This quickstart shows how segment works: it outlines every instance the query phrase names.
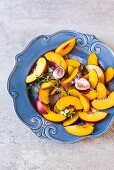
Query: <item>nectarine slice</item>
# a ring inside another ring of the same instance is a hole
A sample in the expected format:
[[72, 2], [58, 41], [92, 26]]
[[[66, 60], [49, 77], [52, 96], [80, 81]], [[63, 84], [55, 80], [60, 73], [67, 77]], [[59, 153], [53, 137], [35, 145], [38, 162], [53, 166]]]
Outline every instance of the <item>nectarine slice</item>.
[[37, 62], [36, 67], [33, 72], [32, 74], [31, 72], [31, 74], [27, 76], [26, 81], [26, 83], [30, 83], [36, 80], [38, 78], [36, 77], [42, 76], [40, 75], [47, 71], [47, 63], [45, 58], [44, 57], [40, 57], [42, 58], [39, 58]]
[[77, 113], [73, 115], [71, 119], [71, 117], [66, 119], [63, 124], [63, 126], [68, 126], [72, 124], [78, 120], [79, 118], [78, 114]]
[[53, 112], [54, 111], [49, 111], [48, 114], [43, 114], [43, 117], [46, 117], [44, 118], [50, 121], [59, 123], [60, 122], [64, 121], [67, 117], [61, 114]]
[[97, 97], [98, 93], [94, 90], [91, 90], [87, 91], [87, 93], [82, 94], [90, 100], [93, 100]]
[[37, 111], [41, 114], [47, 114], [49, 112], [50, 108], [46, 105], [41, 102], [39, 98], [37, 98], [36, 101], [36, 107]]
[[65, 96], [61, 98], [57, 101], [57, 102], [55, 106], [57, 108], [60, 110], [64, 110], [66, 108], [70, 106], [74, 106], [74, 107], [76, 110], [83, 109], [83, 107], [80, 101], [77, 97], [71, 96]]
[[66, 61], [65, 59], [67, 66], [79, 67], [80, 66], [80, 62], [78, 60], [74, 59], [67, 59]]
[[98, 122], [102, 120], [106, 117], [108, 113], [106, 112], [102, 112], [98, 111], [94, 112], [88, 111], [90, 112], [79, 112], [79, 116], [81, 120], [88, 122], [94, 123]]
[[93, 52], [89, 54], [91, 55], [88, 56], [88, 65], [98, 65], [98, 60], [97, 55]]
[[74, 89], [69, 90], [69, 95], [77, 97], [80, 97], [80, 92], [78, 90], [74, 88]]
[[41, 102], [45, 104], [49, 104], [49, 93], [50, 89], [41, 89], [40, 87], [39, 94], [39, 98]]
[[78, 68], [76, 68], [71, 74], [68, 78], [61, 82], [61, 85], [64, 87], [70, 86], [72, 83], [72, 82], [76, 76], [78, 72]]
[[71, 74], [75, 69], [76, 68], [72, 66], [68, 66], [68, 74], [71, 75]]
[[48, 52], [45, 54], [46, 59], [54, 65], [56, 65], [56, 67], [61, 66], [65, 71], [67, 67], [67, 65], [63, 57], [60, 55], [52, 51]]
[[48, 82], [44, 82], [41, 86], [41, 89], [45, 89], [50, 88], [54, 85], [55, 81], [53, 80], [52, 80]]
[[92, 89], [93, 87], [93, 90], [96, 86], [98, 82], [98, 75], [95, 69], [91, 69], [89, 73], [89, 81]]
[[114, 76], [114, 71], [112, 67], [108, 67], [110, 68], [107, 68], [106, 72], [105, 70], [106, 83], [112, 80]]
[[91, 69], [95, 69], [96, 73], [97, 71], [98, 77], [98, 81], [104, 83], [105, 79], [103, 71], [99, 66], [93, 65], [87, 65], [86, 67], [89, 72]]
[[63, 56], [69, 53], [73, 48], [76, 42], [76, 38], [73, 38], [63, 43], [59, 46], [56, 48], [55, 52], [62, 56]]
[[90, 103], [88, 99], [89, 98], [84, 97], [86, 96], [80, 95], [80, 100], [84, 109], [84, 111], [89, 111], [90, 109]]
[[107, 93], [107, 91], [105, 85], [103, 83], [99, 82], [96, 88], [98, 94], [97, 98], [100, 99], [102, 99], [106, 97]]
[[109, 96], [107, 98], [103, 99], [94, 99], [91, 103], [94, 108], [98, 110], [102, 110], [110, 108], [114, 106], [114, 92], [111, 92]]
[[70, 87], [66, 87], [65, 90], [67, 93], [68, 94], [71, 96], [79, 97], [80, 96], [80, 92], [73, 86], [68, 86]]
[[83, 125], [74, 125], [66, 126], [64, 127], [67, 132], [73, 135], [78, 136], [84, 136], [88, 135], [92, 133], [94, 129], [93, 125], [89, 124], [85, 124]]

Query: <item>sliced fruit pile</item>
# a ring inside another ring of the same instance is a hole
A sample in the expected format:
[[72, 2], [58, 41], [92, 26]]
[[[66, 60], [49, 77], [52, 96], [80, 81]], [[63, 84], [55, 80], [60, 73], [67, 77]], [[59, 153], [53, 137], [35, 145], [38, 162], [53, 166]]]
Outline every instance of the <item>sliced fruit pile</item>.
[[[108, 91], [107, 86], [108, 82], [112, 80], [114, 76], [114, 69], [110, 66], [105, 72], [100, 65], [96, 54], [92, 52], [88, 57], [88, 64], [85, 66], [82, 65], [81, 62], [76, 59], [72, 59], [68, 57], [68, 53], [73, 49], [76, 43], [76, 39], [72, 38], [62, 44], [53, 51], [47, 52], [44, 56], [39, 58], [34, 69], [32, 70], [31, 74], [27, 76], [26, 81], [27, 85], [33, 83], [31, 84], [37, 83], [36, 84], [40, 85], [36, 102], [36, 108], [38, 112], [44, 116], [47, 120], [54, 122], [61, 122], [68, 133], [78, 136], [84, 136], [93, 133], [95, 124], [98, 122], [103, 120], [108, 114], [107, 112], [101, 111], [110, 108], [114, 106], [114, 92]], [[83, 122], [82, 126], [79, 122]]]

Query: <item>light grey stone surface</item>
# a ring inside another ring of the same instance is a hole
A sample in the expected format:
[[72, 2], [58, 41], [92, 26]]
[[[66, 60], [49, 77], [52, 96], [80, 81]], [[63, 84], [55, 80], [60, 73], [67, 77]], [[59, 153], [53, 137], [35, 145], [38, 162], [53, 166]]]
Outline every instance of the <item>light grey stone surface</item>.
[[94, 34], [114, 50], [114, 0], [57, 0], [59, 1], [51, 0], [0, 0], [0, 90], [1, 88], [0, 97], [0, 170], [70, 170], [114, 170], [114, 123], [106, 134], [101, 137], [94, 139], [87, 139], [74, 144], [65, 144], [57, 143], [52, 141], [42, 140], [36, 137], [17, 117], [14, 110], [12, 101], [7, 92], [6, 85], [8, 76], [14, 65], [14, 56], [25, 48], [32, 39], [38, 35], [43, 34], [50, 34], [63, 29], [68, 29], [86, 33]]

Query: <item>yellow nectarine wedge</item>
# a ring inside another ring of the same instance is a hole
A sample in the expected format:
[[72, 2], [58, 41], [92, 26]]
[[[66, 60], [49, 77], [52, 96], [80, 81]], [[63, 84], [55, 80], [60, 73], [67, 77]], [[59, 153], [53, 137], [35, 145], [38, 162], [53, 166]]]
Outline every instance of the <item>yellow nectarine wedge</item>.
[[69, 53], [73, 48], [76, 43], [76, 38], [73, 38], [63, 43], [59, 46], [56, 48], [55, 52], [62, 56], [63, 56]]
[[99, 66], [93, 65], [87, 65], [86, 67], [89, 72], [91, 69], [95, 69], [98, 75], [98, 81], [104, 83], [105, 79], [105, 77], [103, 71]]
[[98, 75], [95, 69], [91, 69], [89, 73], [89, 80], [91, 88], [93, 88], [93, 90], [96, 86], [98, 82]]
[[71, 74], [75, 69], [76, 68], [72, 66], [68, 66], [68, 74], [71, 75]]
[[80, 100], [84, 109], [84, 111], [89, 111], [90, 109], [90, 103], [88, 99], [89, 98], [84, 97], [86, 96], [80, 95]]
[[87, 122], [96, 123], [104, 119], [104, 117], [105, 119], [108, 113], [106, 112], [102, 112], [98, 111], [94, 112], [88, 111], [90, 112], [79, 112], [79, 115], [80, 119]]
[[78, 120], [79, 118], [78, 114], [77, 113], [73, 115], [73, 116], [68, 118], [64, 121], [63, 126], [68, 126], [72, 124]]
[[70, 87], [66, 87], [65, 89], [70, 96], [80, 97], [78, 96], [80, 96], [80, 92], [73, 86], [68, 86]]
[[39, 98], [41, 102], [45, 104], [49, 104], [49, 93], [50, 89], [41, 89], [40, 87], [39, 94]]
[[53, 80], [52, 80], [48, 82], [44, 82], [41, 86], [41, 89], [45, 89], [50, 88], [54, 85], [55, 81]]
[[88, 135], [92, 133], [94, 129], [93, 125], [89, 124], [85, 124], [83, 125], [74, 125], [66, 126], [64, 127], [67, 132], [73, 135], [78, 136], [84, 136]]
[[65, 59], [67, 66], [79, 67], [80, 66], [80, 62], [78, 60], [74, 59], [67, 59], [66, 61]]
[[31, 72], [31, 74], [27, 76], [26, 81], [26, 83], [30, 83], [36, 80], [37, 78], [38, 77], [42, 75], [43, 73], [47, 71], [47, 63], [45, 58], [44, 57], [40, 57], [42, 58], [39, 58], [37, 62], [36, 67], [33, 72], [32, 74]]
[[67, 117], [61, 114], [57, 113], [54, 112], [50, 110], [48, 113], [49, 114], [43, 114], [43, 117], [48, 120], [54, 122], [58, 123], [64, 121]]
[[61, 85], [64, 87], [70, 86], [72, 83], [72, 82], [76, 76], [78, 72], [78, 68], [76, 68], [71, 74], [68, 78], [61, 82]]
[[102, 99], [106, 97], [107, 95], [107, 91], [105, 85], [103, 83], [99, 82], [96, 88], [98, 94], [97, 97], [98, 99]]
[[48, 52], [45, 54], [46, 59], [54, 65], [59, 66], [61, 66], [65, 71], [67, 67], [67, 65], [63, 57], [60, 55], [52, 51]]
[[105, 70], [106, 83], [112, 80], [114, 76], [114, 71], [112, 67], [108, 67], [110, 68], [107, 68], [106, 72]]
[[31, 83], [35, 81], [37, 79], [35, 74], [33, 73], [29, 75], [28, 75], [26, 79], [26, 83]]
[[83, 109], [83, 107], [79, 99], [79, 98], [72, 96], [65, 96], [61, 98], [57, 101], [57, 102], [55, 106], [55, 108], [58, 108], [60, 110], [64, 110], [66, 108], [70, 106], [74, 106], [74, 107], [76, 110]]
[[69, 90], [69, 95], [77, 97], [80, 97], [80, 93], [77, 89], [73, 88], [75, 89]]
[[88, 56], [88, 65], [98, 65], [98, 60], [97, 55], [93, 52], [89, 54], [91, 55]]
[[88, 92], [83, 94], [83, 95], [90, 100], [95, 100], [93, 99], [97, 98], [98, 93], [94, 90], [88, 90], [90, 91], [86, 91]]
[[94, 99], [91, 103], [94, 108], [98, 110], [104, 110], [110, 108], [114, 106], [114, 92], [111, 92], [107, 98], [103, 99]]

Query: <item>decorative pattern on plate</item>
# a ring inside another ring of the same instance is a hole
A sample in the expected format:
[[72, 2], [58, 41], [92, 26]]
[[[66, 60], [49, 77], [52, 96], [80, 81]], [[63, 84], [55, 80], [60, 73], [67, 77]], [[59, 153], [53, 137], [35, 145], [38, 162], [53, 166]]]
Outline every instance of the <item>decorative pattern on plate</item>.
[[95, 52], [96, 54], [100, 53], [101, 49], [100, 47], [101, 43], [94, 35], [90, 35], [80, 34], [79, 32], [80, 38], [77, 39], [77, 43], [80, 47], [84, 48], [90, 52]]
[[31, 130], [39, 137], [44, 138], [51, 139], [54, 137], [52, 136], [57, 134], [57, 129], [54, 125], [54, 124], [51, 123], [46, 120], [45, 120], [42, 118], [38, 116], [34, 117], [30, 120], [34, 123], [34, 125], [32, 128], [31, 126]]

